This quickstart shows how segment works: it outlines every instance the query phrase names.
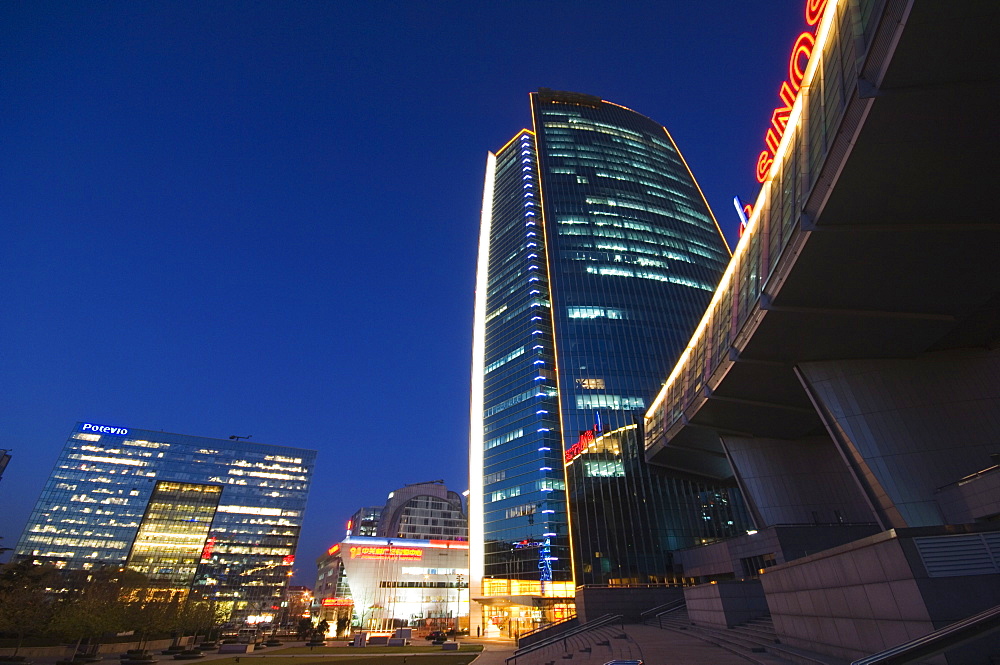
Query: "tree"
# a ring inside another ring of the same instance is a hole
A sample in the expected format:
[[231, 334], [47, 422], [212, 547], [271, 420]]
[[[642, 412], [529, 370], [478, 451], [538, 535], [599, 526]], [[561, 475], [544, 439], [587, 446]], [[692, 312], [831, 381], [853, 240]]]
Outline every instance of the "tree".
[[350, 613], [339, 612], [336, 619], [337, 632], [336, 634], [338, 638], [346, 634], [350, 623]]
[[77, 648], [84, 641], [96, 648], [102, 634], [129, 630], [134, 619], [130, 602], [136, 589], [148, 585], [148, 580], [144, 575], [120, 567], [112, 566], [90, 571], [80, 571], [70, 583], [69, 590], [56, 606], [51, 631], [65, 640], [76, 642]]
[[297, 625], [297, 634], [300, 639], [305, 639], [311, 636], [314, 630], [314, 628], [312, 620], [308, 618], [301, 618]]
[[184, 634], [193, 633], [191, 634], [203, 633], [208, 638], [215, 627], [225, 621], [226, 615], [216, 602], [210, 599], [201, 599], [189, 596], [181, 609], [177, 627], [180, 632]]
[[119, 631], [124, 618], [117, 593], [113, 588], [94, 585], [60, 600], [56, 605], [51, 627], [52, 632], [66, 641], [75, 642], [78, 651], [81, 642], [95, 643], [103, 633]]
[[13, 656], [17, 655], [25, 636], [42, 634], [46, 629], [52, 616], [52, 604], [44, 593], [59, 581], [59, 573], [51, 566], [38, 566], [29, 561], [20, 561], [0, 566], [0, 631], [14, 634], [18, 639]]
[[325, 618], [317, 623], [314, 632], [314, 638], [323, 639], [325, 638], [329, 629], [330, 624]]

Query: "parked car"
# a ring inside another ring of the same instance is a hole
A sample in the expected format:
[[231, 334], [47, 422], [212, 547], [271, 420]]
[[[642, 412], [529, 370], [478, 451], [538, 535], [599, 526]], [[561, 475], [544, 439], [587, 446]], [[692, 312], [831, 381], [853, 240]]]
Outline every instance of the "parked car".
[[448, 636], [446, 632], [442, 630], [436, 630], [429, 633], [426, 637], [426, 639], [435, 643], [442, 643], [446, 641]]

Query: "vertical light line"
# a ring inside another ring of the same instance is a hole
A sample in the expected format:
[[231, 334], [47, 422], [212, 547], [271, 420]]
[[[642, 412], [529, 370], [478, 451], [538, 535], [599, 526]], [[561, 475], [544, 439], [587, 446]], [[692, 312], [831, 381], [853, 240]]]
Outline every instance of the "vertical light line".
[[[496, 155], [490, 151], [487, 160], [481, 216], [474, 313], [470, 408], [469, 493], [468, 507], [469, 513], [470, 634], [473, 621], [473, 592], [482, 597], [485, 559], [484, 488], [483, 482], [484, 464], [484, 396], [485, 338], [488, 276], [494, 188], [496, 169]], [[475, 612], [478, 625], [482, 624], [481, 605], [476, 604]]]
[[540, 139], [540, 130], [535, 105], [537, 93], [530, 93], [529, 97], [534, 134], [539, 198], [539, 209], [542, 219], [541, 227], [546, 260], [547, 295], [550, 303], [550, 329], [552, 334], [553, 356], [553, 365], [557, 394], [560, 451], [559, 455], [562, 462], [562, 477], [570, 564], [569, 569], [572, 585], [575, 590], [575, 565], [573, 541], [573, 531], [571, 521], [570, 494], [568, 484], [568, 475], [565, 468], [565, 451], [563, 413], [563, 389], [560, 380], [559, 358], [557, 344], [555, 301], [553, 294], [553, 284], [551, 276], [551, 254], [554, 249], [549, 242], [542, 173]]
[[[751, 236], [757, 233], [758, 219], [767, 206], [771, 188], [788, 152], [794, 148], [791, 143], [795, 130], [801, 127], [804, 95], [798, 94], [796, 98], [785, 129], [774, 157], [774, 161], [753, 205], [753, 210], [743, 235], [738, 241], [730, 261], [708, 306], [691, 339], [644, 416], [649, 431], [649, 422], [655, 418], [655, 414], [680, 375], [685, 372], [690, 355], [712, 319], [719, 302], [728, 290], [739, 291], [735, 281], [737, 275], [736, 270], [749, 250]], [[811, 86], [828, 42], [830, 32], [835, 29], [834, 22], [837, 6], [844, 0], [829, 0], [817, 30], [813, 54], [806, 68], [801, 87], [804, 91]]]
[[729, 257], [733, 256], [727, 240], [701, 188], [689, 166], [675, 142], [667, 129], [663, 127], [664, 132], [684, 166], [691, 180], [694, 184], [702, 200], [709, 215], [713, 222], [726, 250]]

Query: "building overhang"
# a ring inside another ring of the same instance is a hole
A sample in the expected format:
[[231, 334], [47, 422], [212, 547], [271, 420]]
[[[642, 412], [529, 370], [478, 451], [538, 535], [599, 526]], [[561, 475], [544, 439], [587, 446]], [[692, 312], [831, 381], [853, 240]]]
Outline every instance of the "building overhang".
[[844, 134], [851, 118], [864, 118], [848, 149], [835, 155], [833, 149], [804, 205], [776, 264], [721, 361], [662, 436], [647, 440], [647, 460], [679, 469], [692, 466], [684, 454], [700, 449], [719, 455], [718, 435], [797, 439], [824, 431], [795, 371], [797, 364], [827, 360], [913, 358], [939, 351], [996, 346], [1000, 337], [1000, 274], [995, 266], [1000, 234], [993, 192], [998, 141], [994, 126], [996, 87], [995, 74], [969, 64], [988, 61], [990, 46], [979, 38], [985, 18], [996, 12], [987, 1], [963, 3], [914, 3], [878, 83], [859, 82], [838, 131]]
[[564, 597], [525, 595], [502, 595], [504, 596], [473, 597], [472, 600], [481, 605], [495, 607], [517, 606], [528, 607], [541, 607], [555, 603], [564, 602], [574, 602], [574, 596]]

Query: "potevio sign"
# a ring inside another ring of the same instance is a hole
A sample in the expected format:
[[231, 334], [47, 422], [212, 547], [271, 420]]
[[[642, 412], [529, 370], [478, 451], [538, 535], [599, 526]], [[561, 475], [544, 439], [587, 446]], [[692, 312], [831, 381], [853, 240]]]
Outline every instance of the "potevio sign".
[[778, 97], [782, 104], [774, 109], [771, 118], [771, 125], [765, 133], [765, 141], [766, 149], [759, 154], [756, 166], [756, 178], [761, 184], [765, 181], [772, 165], [781, 138], [785, 131], [794, 102], [798, 95], [804, 78], [805, 70], [812, 55], [815, 44], [814, 33], [829, 0], [805, 0], [805, 20], [811, 31], [802, 32], [797, 38], [793, 45], [788, 64], [788, 77], [781, 85], [778, 92]]
[[128, 434], [128, 429], [124, 428], [119, 428], [94, 424], [87, 423], [82, 425], [81, 432], [92, 432], [97, 433], [119, 435], [124, 436]]

